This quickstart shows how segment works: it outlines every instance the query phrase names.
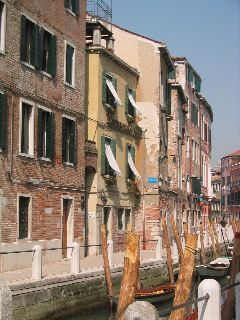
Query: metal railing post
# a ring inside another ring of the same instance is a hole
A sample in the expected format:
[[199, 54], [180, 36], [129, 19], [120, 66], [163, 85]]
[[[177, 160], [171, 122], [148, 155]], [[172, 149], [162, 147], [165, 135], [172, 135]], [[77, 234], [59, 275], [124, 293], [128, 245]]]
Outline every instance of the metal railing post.
[[40, 245], [36, 245], [33, 247], [34, 253], [33, 251], [32, 266], [32, 279], [37, 280], [41, 280], [42, 278], [42, 249]]
[[207, 293], [210, 296], [207, 302], [203, 301], [198, 302], [198, 320], [212, 320], [214, 315], [214, 320], [221, 320], [221, 290], [220, 286], [216, 280], [210, 279], [205, 279], [199, 284], [198, 289], [198, 298], [205, 296]]

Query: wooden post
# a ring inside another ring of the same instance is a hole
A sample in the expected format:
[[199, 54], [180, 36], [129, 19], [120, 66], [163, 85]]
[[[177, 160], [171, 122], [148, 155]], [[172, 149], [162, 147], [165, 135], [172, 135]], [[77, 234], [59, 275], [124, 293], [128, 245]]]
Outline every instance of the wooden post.
[[[236, 232], [234, 238], [234, 248], [232, 260], [232, 261], [229, 284], [234, 284], [235, 282], [236, 275], [240, 272], [240, 232]], [[232, 320], [234, 317], [235, 299], [235, 295], [234, 288], [230, 288], [227, 292], [227, 298], [224, 305], [223, 310], [223, 315], [222, 319], [227, 320]]]
[[188, 226], [187, 222], [183, 222], [183, 229], [185, 241], [186, 244], [188, 231]]
[[[184, 252], [183, 260], [180, 269], [175, 295], [174, 301], [173, 305], [176, 305], [184, 303], [188, 300], [191, 292], [192, 284], [192, 278], [195, 265], [196, 252], [197, 238], [197, 234], [188, 234], [186, 246]], [[171, 312], [170, 320], [181, 320], [185, 319], [185, 308], [181, 308]]]
[[102, 252], [103, 256], [104, 268], [106, 282], [108, 295], [110, 303], [111, 305], [112, 303], [113, 291], [111, 273], [109, 263], [107, 246], [107, 242], [106, 227], [104, 223], [101, 227], [102, 246]]
[[172, 217], [171, 215], [170, 220], [175, 240], [176, 240], [177, 248], [178, 249], [179, 261], [181, 263], [183, 256], [183, 252], [181, 240], [178, 232], [177, 229], [174, 219], [173, 215]]
[[170, 283], [174, 283], [173, 265], [172, 257], [171, 254], [171, 250], [168, 236], [168, 232], [166, 222], [166, 218], [164, 217], [162, 217], [162, 221], [163, 235], [164, 242], [166, 247], [167, 257], [167, 264], [168, 268], [169, 278]]
[[214, 259], [215, 259], [217, 258], [217, 254], [215, 244], [214, 236], [212, 228], [209, 219], [208, 221], [208, 230], [210, 234], [212, 245]]
[[200, 236], [201, 250], [201, 254], [202, 264], [205, 265], [206, 263], [206, 258], [204, 246], [203, 230], [203, 226], [201, 221], [200, 223]]
[[140, 263], [139, 254], [139, 236], [132, 232], [128, 232], [127, 239], [127, 244], [125, 252], [124, 261], [124, 267], [119, 298], [117, 310], [117, 314], [116, 319], [119, 320], [124, 320], [124, 313], [126, 309], [134, 300], [136, 292], [138, 280], [139, 267]]
[[214, 220], [212, 220], [212, 227], [214, 234], [216, 246], [216, 251], [219, 257], [221, 255], [221, 251], [218, 240], [218, 236], [216, 231], [215, 224]]

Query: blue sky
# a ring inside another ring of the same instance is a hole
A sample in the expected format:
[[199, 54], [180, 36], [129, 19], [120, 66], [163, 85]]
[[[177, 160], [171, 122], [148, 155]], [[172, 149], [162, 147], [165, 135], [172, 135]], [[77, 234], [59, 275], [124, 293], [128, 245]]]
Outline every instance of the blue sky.
[[161, 41], [166, 42], [172, 55], [185, 56], [194, 67], [203, 79], [202, 88], [202, 93], [206, 98], [212, 107], [214, 114], [214, 121], [212, 127], [212, 139], [213, 143], [212, 156], [212, 164], [215, 165], [217, 161], [223, 156], [236, 149], [240, 149], [240, 0], [151, 0], [147, 1], [141, 0], [112, 0], [113, 4], [113, 22], [125, 28], [145, 35]]

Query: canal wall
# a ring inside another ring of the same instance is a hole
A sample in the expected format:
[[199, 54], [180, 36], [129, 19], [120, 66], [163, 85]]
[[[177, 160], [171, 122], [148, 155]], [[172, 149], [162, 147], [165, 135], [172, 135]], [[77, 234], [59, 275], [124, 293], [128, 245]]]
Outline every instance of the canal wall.
[[[107, 303], [107, 294], [103, 269], [99, 269], [91, 272], [82, 272], [77, 275], [67, 275], [60, 277], [45, 278], [39, 281], [32, 281], [22, 284], [10, 286], [13, 298], [13, 320], [32, 320], [53, 319], [54, 317], [63, 315], [70, 312], [79, 311], [93, 308]], [[158, 284], [168, 282], [168, 273], [165, 260], [145, 262], [141, 263], [140, 274], [141, 283], [143, 287], [147, 287]], [[122, 274], [122, 265], [111, 269], [113, 280], [114, 292], [119, 293]], [[212, 259], [212, 251], [208, 249], [205, 254], [210, 262]], [[174, 264], [174, 273], [176, 278], [179, 270], [177, 261]], [[197, 255], [197, 264], [199, 264], [199, 252]]]

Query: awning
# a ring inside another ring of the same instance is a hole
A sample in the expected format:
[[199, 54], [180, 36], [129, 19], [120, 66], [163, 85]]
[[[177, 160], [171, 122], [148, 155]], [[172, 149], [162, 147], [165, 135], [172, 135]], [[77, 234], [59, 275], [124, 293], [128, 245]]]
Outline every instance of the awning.
[[137, 114], [140, 115], [141, 115], [141, 111], [139, 110], [137, 105], [134, 99], [133, 98], [132, 94], [130, 93], [128, 93], [128, 98], [130, 102], [135, 109]]
[[128, 163], [132, 171], [133, 172], [137, 179], [141, 179], [141, 177], [138, 172], [135, 166], [131, 155], [129, 151], [128, 152]]
[[114, 97], [116, 102], [118, 105], [122, 105], [122, 103], [114, 87], [112, 82], [108, 79], [106, 79], [106, 83], [113, 96]]
[[119, 168], [115, 158], [113, 154], [110, 146], [109, 143], [106, 142], [105, 145], [105, 151], [108, 162], [110, 166], [115, 172], [117, 176], [121, 176], [121, 172]]

